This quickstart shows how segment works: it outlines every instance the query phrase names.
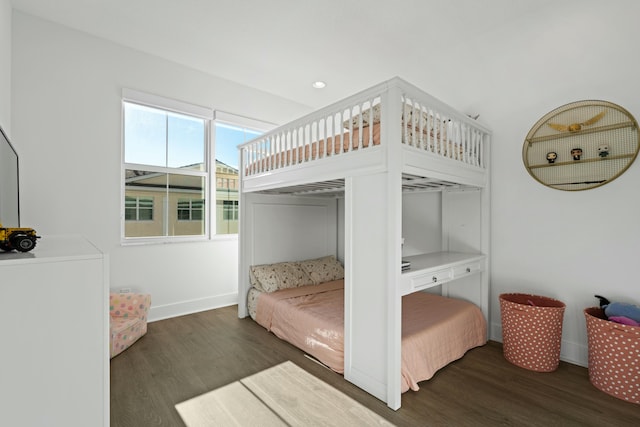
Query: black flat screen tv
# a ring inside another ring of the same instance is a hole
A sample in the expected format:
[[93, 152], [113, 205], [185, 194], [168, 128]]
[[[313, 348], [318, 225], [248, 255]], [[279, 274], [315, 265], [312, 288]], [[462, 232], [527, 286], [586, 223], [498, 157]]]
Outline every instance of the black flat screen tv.
[[5, 227], [20, 227], [20, 221], [19, 196], [19, 189], [18, 180], [19, 175], [18, 166], [18, 154], [10, 142], [4, 130], [0, 126], [0, 223]]

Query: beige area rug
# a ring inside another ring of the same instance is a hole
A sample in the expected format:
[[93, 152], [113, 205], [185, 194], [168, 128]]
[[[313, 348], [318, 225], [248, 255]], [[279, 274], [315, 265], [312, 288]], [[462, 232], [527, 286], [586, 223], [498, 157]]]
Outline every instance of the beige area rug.
[[394, 426], [391, 423], [344, 394], [318, 379], [293, 363], [288, 361], [233, 383], [178, 404], [176, 408], [185, 423], [189, 427], [212, 426], [258, 426], [262, 427], [279, 426]]

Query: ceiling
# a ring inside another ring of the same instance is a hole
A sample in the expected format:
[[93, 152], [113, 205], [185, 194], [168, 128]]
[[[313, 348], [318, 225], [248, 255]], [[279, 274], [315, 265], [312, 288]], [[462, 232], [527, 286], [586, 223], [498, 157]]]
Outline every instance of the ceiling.
[[[319, 107], [394, 76], [400, 76], [419, 86], [428, 78], [424, 69], [447, 72], [439, 52], [458, 47], [515, 20], [522, 20], [551, 0], [268, 0], [11, 0], [15, 9], [220, 77], [277, 95], [311, 107]], [[310, 87], [315, 80], [325, 80], [327, 87], [320, 90]]]

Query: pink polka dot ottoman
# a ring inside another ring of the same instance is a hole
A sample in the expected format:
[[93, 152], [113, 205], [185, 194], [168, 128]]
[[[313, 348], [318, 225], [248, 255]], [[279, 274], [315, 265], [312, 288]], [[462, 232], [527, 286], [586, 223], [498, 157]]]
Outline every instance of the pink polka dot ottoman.
[[588, 344], [588, 368], [590, 382], [598, 389], [610, 395], [629, 402], [640, 404], [640, 327], [620, 324], [606, 320], [606, 316], [600, 307], [592, 307], [584, 310], [587, 328]]
[[528, 294], [509, 293], [500, 295], [500, 301], [504, 357], [514, 365], [530, 370], [540, 372], [550, 372], [556, 370], [559, 364], [563, 319], [565, 304], [560, 301], [546, 297]]

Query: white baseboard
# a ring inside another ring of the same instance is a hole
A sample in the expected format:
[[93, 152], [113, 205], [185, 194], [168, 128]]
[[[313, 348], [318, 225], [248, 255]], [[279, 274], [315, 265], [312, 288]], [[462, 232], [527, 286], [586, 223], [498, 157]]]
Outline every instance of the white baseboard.
[[[560, 360], [580, 366], [587, 367], [588, 365], [588, 348], [585, 344], [566, 341], [562, 339], [561, 348]], [[502, 327], [501, 323], [492, 323], [491, 328], [490, 339], [498, 342], [502, 342]]]
[[219, 308], [237, 304], [238, 298], [238, 292], [234, 293], [203, 298], [158, 306], [152, 305], [148, 317], [148, 322], [156, 321], [203, 311]]

